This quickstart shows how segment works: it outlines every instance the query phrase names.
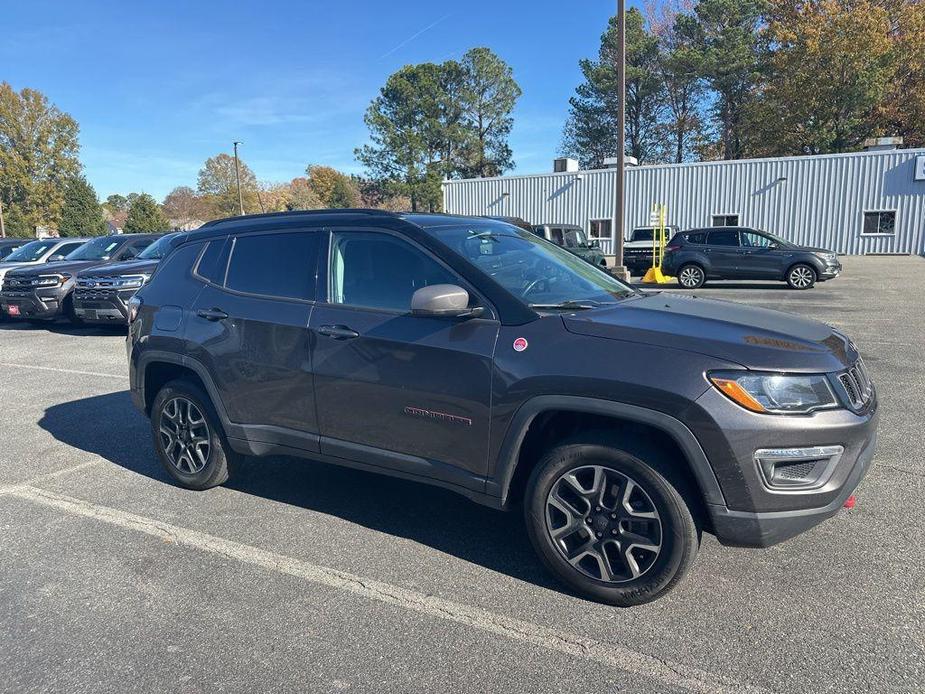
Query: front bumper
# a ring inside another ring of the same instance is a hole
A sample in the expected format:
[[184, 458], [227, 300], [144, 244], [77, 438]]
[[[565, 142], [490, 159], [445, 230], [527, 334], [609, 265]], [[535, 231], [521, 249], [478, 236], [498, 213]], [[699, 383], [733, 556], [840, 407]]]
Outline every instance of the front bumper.
[[100, 291], [88, 290], [78, 287], [74, 294], [74, 309], [77, 316], [86, 323], [110, 324], [117, 323], [126, 323], [128, 319], [128, 310], [127, 303], [137, 290], [108, 290]]
[[[0, 310], [8, 317], [32, 319], [53, 319], [61, 315], [63, 300], [66, 293], [62, 294], [59, 288], [48, 288], [29, 291], [6, 291], [0, 292]], [[10, 305], [18, 308], [18, 316], [10, 316]]]
[[786, 511], [758, 512], [734, 511], [723, 505], [709, 505], [708, 509], [714, 533], [721, 543], [728, 546], [757, 547], [767, 547], [799, 535], [838, 513], [869, 470], [876, 448], [877, 438], [876, 432], [853, 465], [847, 478], [831, 501], [822, 507]]
[[[713, 469], [724, 499], [725, 504], [709, 504], [707, 508], [713, 531], [723, 545], [765, 547], [793, 537], [837, 513], [870, 468], [877, 444], [878, 409], [875, 392], [864, 412], [858, 413], [846, 409], [818, 411], [810, 415], [790, 416], [757, 414], [745, 410], [712, 388], [702, 395], [690, 413], [689, 420]], [[812, 488], [789, 488], [770, 485], [754, 457], [758, 449], [802, 448], [815, 446], [841, 446], [843, 450], [836, 462]]]
[[652, 256], [650, 252], [648, 255], [632, 255], [624, 254], [624, 266], [630, 271], [632, 275], [644, 275], [652, 265]]
[[836, 260], [825, 265], [820, 273], [819, 278], [821, 280], [832, 279], [838, 276], [842, 270], [842, 265]]

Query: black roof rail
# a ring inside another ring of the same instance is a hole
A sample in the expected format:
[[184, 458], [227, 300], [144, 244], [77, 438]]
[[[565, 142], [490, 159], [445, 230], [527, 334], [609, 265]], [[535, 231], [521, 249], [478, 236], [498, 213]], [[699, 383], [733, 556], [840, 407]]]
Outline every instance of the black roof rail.
[[364, 214], [372, 216], [380, 216], [397, 217], [398, 213], [386, 210], [367, 208], [323, 208], [325, 209], [287, 211], [251, 214], [228, 217], [209, 221], [199, 227], [199, 229], [216, 226], [221, 224], [244, 220], [280, 217], [313, 216], [339, 214]]

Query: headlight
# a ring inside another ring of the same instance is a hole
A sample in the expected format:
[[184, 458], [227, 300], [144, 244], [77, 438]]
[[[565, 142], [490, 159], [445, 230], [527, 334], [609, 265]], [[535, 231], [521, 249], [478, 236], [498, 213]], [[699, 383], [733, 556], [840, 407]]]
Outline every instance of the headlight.
[[141, 274], [137, 275], [127, 276], [116, 280], [116, 286], [121, 289], [135, 288], [139, 288], [145, 284], [151, 276], [147, 274]]
[[41, 287], [58, 286], [63, 284], [70, 279], [71, 275], [65, 274], [58, 274], [54, 275], [43, 275], [32, 281], [33, 286]]
[[751, 372], [714, 372], [708, 375], [711, 383], [722, 393], [741, 406], [753, 412], [783, 414], [796, 414], [837, 407], [839, 404], [824, 374], [786, 374]]
[[831, 253], [828, 252], [824, 253], [818, 253], [815, 255], [825, 261], [835, 261], [837, 257], [837, 253]]

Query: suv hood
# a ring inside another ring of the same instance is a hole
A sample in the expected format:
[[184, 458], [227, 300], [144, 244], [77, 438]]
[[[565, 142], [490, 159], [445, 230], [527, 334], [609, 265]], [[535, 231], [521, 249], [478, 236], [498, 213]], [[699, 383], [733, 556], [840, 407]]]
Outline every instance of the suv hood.
[[58, 272], [66, 272], [72, 274], [76, 274], [80, 270], [100, 265], [106, 263], [106, 261], [95, 260], [83, 261], [68, 261], [64, 260], [25, 267], [12, 272], [15, 276], [52, 274]]
[[42, 264], [41, 261], [34, 261], [30, 262], [0, 262], [0, 279], [8, 272], [21, 268], [27, 268], [35, 265]]
[[782, 312], [724, 301], [659, 293], [625, 300], [618, 305], [564, 316], [565, 328], [573, 333], [660, 346], [708, 355], [755, 370], [814, 372], [841, 371], [858, 360], [857, 350], [847, 338], [823, 323]]
[[142, 259], [122, 262], [88, 268], [79, 272], [79, 277], [101, 277], [118, 276], [138, 274], [151, 274], [156, 267], [159, 261], [155, 259]]

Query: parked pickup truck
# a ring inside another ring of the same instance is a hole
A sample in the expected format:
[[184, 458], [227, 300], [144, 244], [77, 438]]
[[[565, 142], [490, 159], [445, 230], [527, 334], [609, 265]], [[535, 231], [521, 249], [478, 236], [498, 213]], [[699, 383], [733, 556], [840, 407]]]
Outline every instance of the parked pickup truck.
[[[657, 227], [647, 226], [634, 228], [630, 236], [624, 243], [623, 253], [624, 257], [624, 265], [633, 276], [643, 276], [652, 265], [653, 247], [653, 237], [657, 231]], [[665, 240], [672, 238], [678, 231], [677, 225], [666, 226]]]

